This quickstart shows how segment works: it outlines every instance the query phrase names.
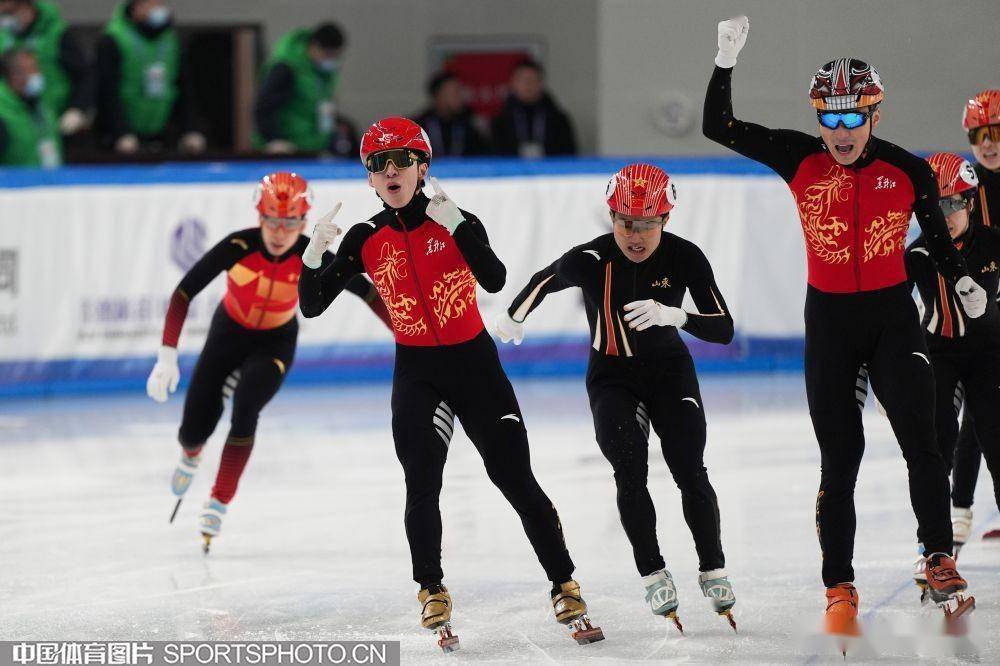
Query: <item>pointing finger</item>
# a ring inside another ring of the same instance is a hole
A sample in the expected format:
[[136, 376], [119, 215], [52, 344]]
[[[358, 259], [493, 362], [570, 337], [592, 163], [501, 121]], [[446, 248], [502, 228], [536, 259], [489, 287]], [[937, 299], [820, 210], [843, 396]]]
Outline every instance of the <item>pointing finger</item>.
[[435, 177], [431, 176], [429, 179], [431, 185], [436, 195], [444, 195], [444, 191], [442, 190], [438, 181]]

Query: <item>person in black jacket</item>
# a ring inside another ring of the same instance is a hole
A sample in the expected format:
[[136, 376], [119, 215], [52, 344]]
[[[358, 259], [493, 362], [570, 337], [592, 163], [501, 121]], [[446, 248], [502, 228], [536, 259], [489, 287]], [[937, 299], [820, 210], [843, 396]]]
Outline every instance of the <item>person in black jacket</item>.
[[[1000, 313], [996, 301], [1000, 276], [1000, 229], [970, 222], [971, 212], [976, 208], [978, 179], [973, 166], [958, 154], [936, 153], [927, 158], [936, 173], [940, 190], [939, 204], [944, 212], [953, 242], [963, 255], [970, 271], [989, 296], [985, 315], [975, 319], [967, 318], [953, 294], [944, 288], [944, 281], [930, 257], [924, 237], [920, 236], [907, 249], [905, 260], [909, 280], [916, 285], [924, 305], [923, 325], [931, 358], [936, 386], [935, 420], [938, 446], [949, 470], [953, 467], [959, 430], [958, 412], [963, 403], [976, 439], [980, 444], [994, 483], [994, 489], [1000, 504], [1000, 412], [995, 408], [1000, 402]], [[956, 540], [956, 553], [962, 544]]]
[[501, 111], [492, 123], [492, 139], [496, 153], [503, 155], [514, 155], [529, 159], [557, 155], [572, 155], [577, 153], [575, 134], [570, 118], [557, 104], [544, 87], [544, 68], [534, 60], [526, 59], [514, 68], [509, 81], [510, 93]]
[[[706, 257], [696, 245], [663, 229], [675, 202], [675, 187], [663, 169], [647, 164], [632, 164], [619, 171], [608, 184], [608, 203], [614, 230], [572, 250], [533, 276], [496, 325], [501, 341], [521, 343], [524, 319], [550, 293], [575, 286], [582, 289], [591, 332], [592, 346], [586, 379], [599, 447], [614, 469], [620, 518], [630, 542], [652, 612], [677, 621], [678, 593], [657, 544], [654, 508], [647, 487], [647, 451], [650, 425], [660, 436], [662, 453], [681, 492], [684, 516], [693, 535], [699, 559], [699, 584], [717, 612], [729, 616], [736, 599], [724, 568], [718, 503], [702, 460], [706, 441], [705, 414], [693, 361], [679, 333], [681, 328], [706, 341], [728, 345], [734, 335], [733, 321]], [[699, 312], [689, 313], [680, 308], [686, 291], [690, 293]]]
[[427, 132], [431, 142], [439, 156], [457, 156], [483, 155], [489, 153], [489, 143], [476, 125], [473, 114], [463, 101], [461, 84], [456, 75], [443, 71], [435, 75], [428, 84], [428, 92], [431, 97], [431, 105], [413, 119]]

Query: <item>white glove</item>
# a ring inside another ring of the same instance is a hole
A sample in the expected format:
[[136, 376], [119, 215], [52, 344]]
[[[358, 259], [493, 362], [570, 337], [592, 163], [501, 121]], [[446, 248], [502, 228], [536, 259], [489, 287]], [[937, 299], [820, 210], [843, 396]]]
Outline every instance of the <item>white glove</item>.
[[192, 131], [184, 134], [181, 138], [178, 145], [181, 152], [189, 154], [199, 154], [204, 152], [207, 143], [204, 135], [199, 132]]
[[137, 152], [139, 148], [139, 141], [136, 135], [132, 134], [124, 134], [116, 142], [114, 147], [116, 152], [123, 154], [133, 154]]
[[309, 243], [303, 253], [302, 258], [303, 265], [315, 270], [321, 266], [323, 254], [341, 233], [341, 229], [332, 221], [341, 208], [342, 203], [338, 202], [332, 210], [319, 219], [314, 228]]
[[963, 308], [968, 316], [972, 318], [978, 318], [984, 314], [987, 306], [987, 296], [985, 290], [980, 287], [970, 276], [966, 275], [957, 281], [955, 288], [962, 303]]
[[630, 312], [624, 316], [624, 320], [629, 323], [630, 328], [640, 331], [644, 330], [654, 325], [659, 326], [673, 326], [679, 328], [685, 325], [687, 321], [687, 315], [685, 311], [679, 308], [664, 305], [652, 299], [635, 301], [625, 304], [624, 309]]
[[495, 330], [502, 343], [508, 343], [512, 341], [516, 345], [520, 345], [523, 339], [524, 331], [524, 326], [523, 322], [518, 322], [512, 319], [506, 311], [495, 321]]
[[160, 403], [166, 402], [169, 393], [175, 393], [180, 377], [180, 373], [177, 361], [178, 353], [176, 348], [164, 345], [159, 348], [158, 358], [148, 378], [146, 390], [149, 397]]
[[296, 152], [297, 148], [296, 145], [288, 141], [279, 139], [269, 141], [264, 147], [264, 152], [270, 154], [290, 154]]
[[62, 115], [59, 120], [59, 126], [61, 134], [66, 135], [71, 135], [75, 134], [86, 127], [89, 121], [87, 117], [80, 109], [74, 108], [68, 108]]
[[718, 24], [718, 52], [714, 63], [720, 68], [733, 68], [737, 61], [737, 55], [746, 43], [749, 26], [749, 19], [745, 16], [740, 16], [723, 21]]
[[435, 177], [429, 177], [430, 183], [435, 193], [427, 207], [427, 215], [433, 220], [448, 229], [449, 233], [453, 234], [457, 228], [465, 219], [461, 212], [451, 199], [444, 193]]

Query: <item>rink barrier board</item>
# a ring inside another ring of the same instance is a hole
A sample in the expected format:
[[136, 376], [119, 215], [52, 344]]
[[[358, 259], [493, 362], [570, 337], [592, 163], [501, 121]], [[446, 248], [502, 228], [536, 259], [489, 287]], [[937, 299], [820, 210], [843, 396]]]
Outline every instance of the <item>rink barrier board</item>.
[[[0, 398], [31, 397], [144, 391], [146, 378], [155, 361], [153, 355], [115, 359], [70, 359], [47, 361], [0, 362]], [[363, 345], [300, 348], [285, 383], [291, 385], [345, 384], [389, 381], [393, 375], [394, 345]], [[730, 346], [713, 345], [687, 338], [698, 372], [725, 373], [752, 372], [785, 372], [801, 370], [804, 341], [799, 338], [737, 338]], [[526, 340], [519, 346], [498, 343], [499, 354], [506, 372], [513, 377], [584, 377], [591, 348], [586, 338], [558, 336], [546, 339]], [[197, 359], [197, 354], [182, 354], [179, 358], [181, 373], [180, 391], [185, 389]]]

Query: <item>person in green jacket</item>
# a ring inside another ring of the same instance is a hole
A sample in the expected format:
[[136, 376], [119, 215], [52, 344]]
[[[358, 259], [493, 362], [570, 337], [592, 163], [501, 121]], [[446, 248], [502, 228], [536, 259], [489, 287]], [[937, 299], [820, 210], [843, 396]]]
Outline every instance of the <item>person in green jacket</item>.
[[97, 53], [98, 85], [98, 124], [106, 144], [112, 145], [119, 154], [133, 154], [142, 149], [152, 152], [160, 152], [179, 138], [178, 150], [194, 154], [204, 152], [206, 139], [196, 128], [196, 120], [190, 86], [191, 78], [182, 55], [181, 45], [172, 21], [172, 12], [163, 0], [128, 0], [116, 8], [98, 44]]
[[332, 152], [337, 154], [350, 123], [337, 115], [333, 97], [338, 83], [345, 38], [341, 29], [333, 23], [323, 23], [313, 29], [301, 28], [292, 30], [279, 39], [263, 69], [262, 84], [256, 99], [254, 111], [256, 127], [254, 141], [257, 148], [273, 154], [300, 152]]
[[0, 82], [0, 165], [55, 168], [62, 163], [62, 148], [56, 115], [43, 99], [46, 81], [35, 54], [24, 48], [14, 48], [7, 51], [0, 60], [2, 75]]
[[89, 113], [92, 106], [92, 92], [89, 63], [76, 38], [67, 30], [68, 24], [62, 17], [60, 10], [54, 3], [43, 0], [0, 0], [0, 54], [14, 48], [27, 48], [35, 53], [46, 84], [42, 98], [51, 110], [58, 115], [61, 134], [72, 135], [88, 127], [90, 120]]

